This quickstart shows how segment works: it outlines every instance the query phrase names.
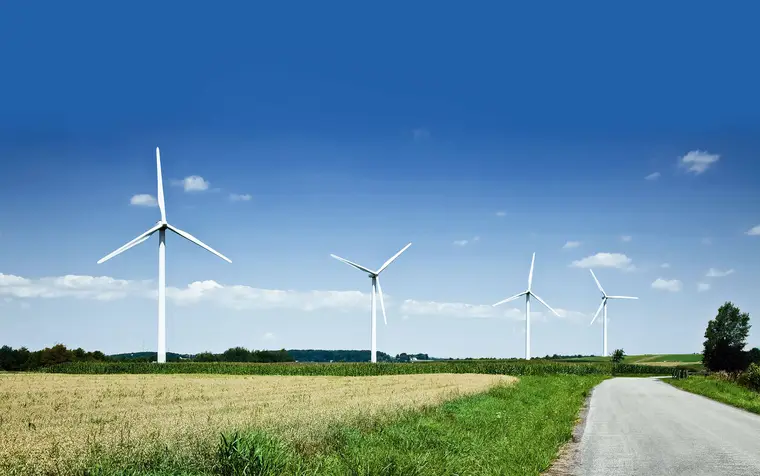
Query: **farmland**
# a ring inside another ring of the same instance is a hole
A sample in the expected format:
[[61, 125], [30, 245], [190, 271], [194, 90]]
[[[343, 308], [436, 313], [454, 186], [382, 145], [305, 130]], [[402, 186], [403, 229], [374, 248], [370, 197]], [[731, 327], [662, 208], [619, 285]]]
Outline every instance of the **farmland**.
[[[623, 363], [627, 364], [670, 367], [677, 366], [693, 366], [701, 364], [702, 360], [702, 354], [645, 354], [643, 355], [628, 355], [623, 358]], [[588, 363], [609, 361], [609, 357], [593, 356], [595, 357], [583, 357], [563, 359], [567, 362], [584, 362]]]
[[359, 420], [376, 422], [405, 411], [439, 404], [450, 399], [487, 390], [495, 385], [515, 383], [514, 377], [470, 374], [435, 374], [419, 376], [333, 377], [212, 376], [206, 375], [101, 375], [1, 374], [0, 379], [0, 411], [4, 438], [0, 445], [0, 472], [26, 474], [54, 472], [60, 468], [80, 469], [102, 458], [114, 459], [118, 462], [146, 459], [166, 445], [171, 448], [172, 457], [186, 466], [203, 468], [203, 461], [211, 454], [221, 432], [254, 428], [277, 435], [303, 451], [312, 451], [329, 429], [336, 424], [357, 426]]

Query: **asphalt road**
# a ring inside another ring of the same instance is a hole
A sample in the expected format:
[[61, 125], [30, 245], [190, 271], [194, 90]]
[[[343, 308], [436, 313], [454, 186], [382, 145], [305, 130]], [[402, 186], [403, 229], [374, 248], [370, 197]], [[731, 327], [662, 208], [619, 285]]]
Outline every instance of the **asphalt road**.
[[727, 476], [760, 475], [760, 416], [749, 413], [678, 389], [656, 379], [640, 378], [615, 378], [604, 382], [594, 389], [590, 402], [584, 431], [578, 447], [578, 464], [573, 472], [578, 475], [612, 476], [617, 475], [690, 475], [723, 475]]

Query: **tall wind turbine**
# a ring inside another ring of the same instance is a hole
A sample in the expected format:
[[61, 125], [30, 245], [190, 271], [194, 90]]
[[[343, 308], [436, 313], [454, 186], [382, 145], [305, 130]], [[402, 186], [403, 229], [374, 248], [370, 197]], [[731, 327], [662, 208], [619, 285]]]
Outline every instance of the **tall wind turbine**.
[[560, 317], [558, 313], [543, 300], [531, 290], [535, 258], [535, 251], [533, 254], [528, 281], [528, 289], [520, 293], [503, 300], [493, 305], [494, 307], [517, 299], [522, 296], [525, 296], [526, 310], [526, 332], [525, 355], [525, 359], [528, 360], [531, 358], [530, 345], [530, 300], [531, 296], [535, 297], [535, 298], [554, 314], [558, 317]]
[[158, 293], [158, 339], [157, 362], [166, 363], [165, 307], [165, 242], [166, 230], [169, 230], [212, 253], [230, 263], [229, 259], [202, 242], [192, 235], [168, 223], [166, 217], [159, 147], [156, 147], [157, 180], [158, 185], [157, 200], [161, 215], [161, 219], [151, 228], [139, 236], [101, 259], [96, 263], [100, 264], [125, 251], [145, 241], [157, 231], [159, 235], [159, 270]]
[[413, 244], [409, 242], [405, 247], [389, 259], [376, 271], [370, 269], [335, 255], [331, 254], [330, 256], [368, 274], [371, 280], [372, 287], [371, 294], [371, 363], [377, 363], [376, 322], [376, 294], [379, 295], [379, 299], [385, 323], [387, 326], [387, 320], [382, 291], [379, 280], [379, 274], [383, 271], [408, 248]]
[[607, 333], [607, 299], [638, 299], [638, 297], [622, 296], [611, 296], [606, 294], [597, 278], [592, 270], [590, 269], [591, 274], [598, 288], [602, 294], [602, 301], [593, 318], [589, 325], [593, 324], [600, 311], [603, 311], [603, 355], [604, 357], [608, 356]]

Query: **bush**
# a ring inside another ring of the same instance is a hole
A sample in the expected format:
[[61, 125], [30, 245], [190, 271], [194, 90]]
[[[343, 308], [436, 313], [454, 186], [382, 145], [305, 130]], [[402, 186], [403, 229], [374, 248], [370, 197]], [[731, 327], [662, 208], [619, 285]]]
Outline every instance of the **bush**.
[[752, 363], [745, 372], [742, 373], [738, 379], [739, 383], [751, 389], [756, 391], [760, 391], [760, 364]]
[[625, 356], [625, 353], [623, 349], [616, 349], [613, 353], [611, 357], [612, 362], [616, 364], [618, 364], [622, 362]]

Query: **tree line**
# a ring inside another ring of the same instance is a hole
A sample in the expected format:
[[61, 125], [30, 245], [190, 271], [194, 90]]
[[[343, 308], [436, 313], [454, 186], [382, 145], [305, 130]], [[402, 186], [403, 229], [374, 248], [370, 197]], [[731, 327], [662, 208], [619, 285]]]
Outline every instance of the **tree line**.
[[[370, 350], [319, 350], [315, 349], [301, 350], [250, 350], [244, 347], [239, 346], [228, 349], [221, 353], [204, 352], [193, 355], [167, 352], [167, 362], [189, 361], [202, 362], [238, 362], [261, 363], [306, 362], [365, 362], [370, 360]], [[101, 362], [154, 362], [158, 359], [156, 352], [123, 353], [107, 356], [102, 351], [87, 352], [81, 348], [69, 349], [62, 343], [36, 351], [31, 351], [24, 347], [15, 349], [7, 345], [0, 347], [0, 371], [33, 371], [40, 368], [64, 363], [96, 361]], [[378, 352], [378, 362], [408, 362], [416, 360], [431, 360], [428, 354], [421, 353], [415, 354], [400, 353], [395, 356], [382, 352]]]

